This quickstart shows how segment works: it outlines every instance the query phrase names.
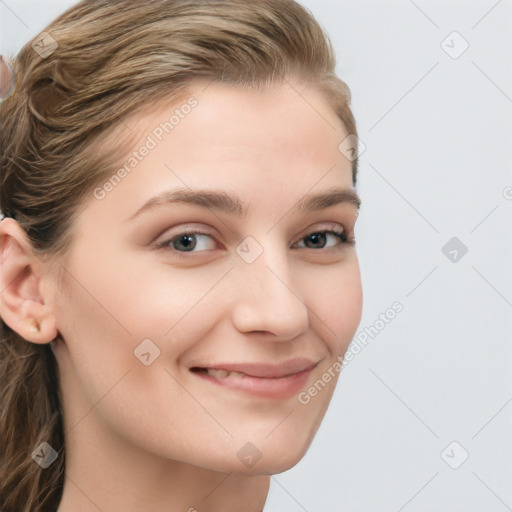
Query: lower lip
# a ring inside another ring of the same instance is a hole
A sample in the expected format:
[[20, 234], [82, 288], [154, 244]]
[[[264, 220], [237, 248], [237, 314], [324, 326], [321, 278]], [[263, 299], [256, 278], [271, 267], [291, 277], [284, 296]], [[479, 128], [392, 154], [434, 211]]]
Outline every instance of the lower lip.
[[192, 372], [197, 376], [220, 386], [226, 387], [231, 389], [243, 391], [247, 393], [270, 399], [285, 399], [297, 394], [305, 385], [312, 370], [310, 369], [290, 376], [279, 378], [261, 378], [249, 376], [237, 377], [217, 378], [205, 373], [197, 372]]

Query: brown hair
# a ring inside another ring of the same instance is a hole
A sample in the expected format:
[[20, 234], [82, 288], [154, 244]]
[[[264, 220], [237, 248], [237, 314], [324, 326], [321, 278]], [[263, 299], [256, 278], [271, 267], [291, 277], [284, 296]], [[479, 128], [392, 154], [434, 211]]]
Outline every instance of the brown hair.
[[[348, 87], [335, 74], [335, 57], [330, 41], [309, 12], [292, 0], [102, 0], [90, 1], [84, 0], [65, 12], [46, 28], [45, 45], [53, 53], [43, 56], [34, 49], [37, 38], [26, 44], [14, 61], [16, 84], [15, 92], [0, 104], [0, 134], [1, 206], [5, 215], [15, 218], [25, 230], [34, 249], [41, 254], [57, 254], [66, 250], [78, 206], [83, 204], [95, 186], [115, 169], [115, 159], [93, 150], [100, 134], [119, 125], [123, 119], [163, 98], [176, 99], [199, 80], [214, 81], [240, 87], [268, 85], [294, 77], [323, 91], [349, 134], [358, 135], [350, 106]], [[63, 428], [57, 364], [49, 345], [39, 345], [28, 342], [2, 322], [0, 345], [0, 500], [3, 512], [56, 511], [63, 490], [65, 461]], [[59, 454], [55, 462], [45, 470], [32, 460], [32, 452], [41, 442], [48, 442]], [[357, 162], [352, 163], [353, 183], [356, 184]]]

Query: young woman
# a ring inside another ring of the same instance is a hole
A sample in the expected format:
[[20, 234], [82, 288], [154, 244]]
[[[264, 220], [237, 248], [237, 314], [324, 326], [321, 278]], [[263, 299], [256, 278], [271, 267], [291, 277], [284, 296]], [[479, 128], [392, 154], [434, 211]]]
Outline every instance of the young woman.
[[346, 85], [334, 75], [335, 61], [328, 39], [309, 12], [291, 0], [189, 0], [111, 1], [80, 1], [22, 49], [14, 63], [16, 89], [1, 105], [1, 255], [0, 436], [0, 498], [3, 512], [262, 511], [272, 475], [290, 469], [304, 456], [329, 405], [344, 355], [361, 319], [362, 292], [353, 234], [360, 202], [355, 190], [357, 167], [357, 134]]

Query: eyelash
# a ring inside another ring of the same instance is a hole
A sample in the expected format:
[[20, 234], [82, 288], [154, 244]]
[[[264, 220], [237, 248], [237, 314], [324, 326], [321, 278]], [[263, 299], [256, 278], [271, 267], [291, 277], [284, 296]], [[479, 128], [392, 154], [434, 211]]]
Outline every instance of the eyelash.
[[[195, 254], [205, 252], [208, 250], [198, 251], [180, 251], [171, 247], [172, 243], [174, 240], [187, 235], [205, 235], [214, 238], [212, 234], [198, 229], [193, 229], [191, 230], [185, 230], [180, 233], [174, 234], [172, 237], [160, 242], [153, 244], [156, 248], [163, 249], [170, 249], [181, 257], [189, 257], [188, 254]], [[314, 230], [302, 237], [299, 242], [314, 234], [325, 234], [323, 235], [331, 234], [337, 237], [341, 243], [341, 247], [322, 248], [318, 249], [303, 247], [300, 249], [310, 249], [314, 251], [322, 251], [339, 249], [343, 246], [350, 247], [355, 247], [356, 242], [355, 238], [348, 238], [346, 234], [343, 230], [331, 229], [325, 229], [321, 230]]]

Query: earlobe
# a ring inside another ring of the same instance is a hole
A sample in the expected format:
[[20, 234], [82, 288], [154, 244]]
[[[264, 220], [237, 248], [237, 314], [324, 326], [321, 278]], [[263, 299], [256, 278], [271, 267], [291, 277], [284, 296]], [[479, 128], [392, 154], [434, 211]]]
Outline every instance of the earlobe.
[[[25, 299], [22, 305], [20, 313], [16, 316], [17, 322], [15, 330], [27, 340], [36, 343], [42, 344], [51, 342], [57, 336], [58, 332], [56, 328], [55, 318], [52, 310], [44, 301], [44, 297], [37, 300]], [[8, 324], [13, 329], [15, 328]]]
[[44, 266], [33, 250], [25, 231], [15, 219], [5, 218], [0, 223], [0, 314], [6, 325], [28, 341], [41, 344], [50, 342], [57, 336], [56, 321], [49, 297], [44, 295], [48, 291], [42, 286], [44, 277]]

